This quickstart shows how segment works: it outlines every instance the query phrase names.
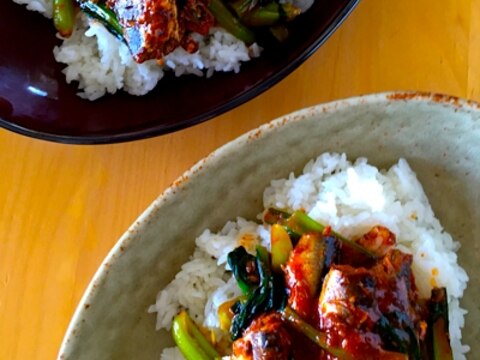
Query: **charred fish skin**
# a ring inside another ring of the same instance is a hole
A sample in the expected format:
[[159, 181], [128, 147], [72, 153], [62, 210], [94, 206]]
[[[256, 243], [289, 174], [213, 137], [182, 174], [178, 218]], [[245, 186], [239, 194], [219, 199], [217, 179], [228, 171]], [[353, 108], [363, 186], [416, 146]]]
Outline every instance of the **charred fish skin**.
[[172, 51], [179, 46], [183, 33], [178, 20], [178, 10], [175, 0], [109, 0], [107, 4], [109, 8], [113, 10], [124, 30], [124, 37], [129, 48], [135, 60], [140, 63], [150, 59], [158, 59]]
[[285, 276], [287, 287], [290, 293], [288, 304], [298, 313], [304, 318], [308, 317], [311, 311], [313, 301], [320, 286], [321, 278], [321, 274], [323, 270], [323, 257], [325, 249], [325, 245], [321, 233], [305, 233], [292, 251], [285, 267]]
[[271, 313], [262, 315], [253, 321], [251, 325], [246, 329], [242, 337], [233, 343], [233, 359], [238, 360], [289, 360], [291, 357], [291, 338], [279, 313]]
[[332, 265], [338, 261], [339, 253], [339, 244], [337, 239], [333, 236], [324, 236], [320, 233], [316, 232], [310, 232], [303, 235], [291, 253], [284, 270], [287, 287], [290, 293], [288, 304], [304, 318], [308, 318], [316, 301], [322, 285], [322, 280]]
[[321, 324], [321, 328], [328, 329], [335, 326], [340, 323], [345, 323], [353, 326], [357, 326], [367, 321], [374, 323], [378, 320], [379, 314], [375, 307], [372, 308], [375, 296], [376, 280], [369, 270], [362, 268], [355, 269], [347, 265], [338, 265], [332, 267], [325, 279], [320, 296], [319, 303], [319, 308]]
[[[328, 336], [333, 345], [341, 345], [353, 354], [360, 348], [367, 352], [388, 350], [404, 352], [417, 352], [419, 338], [415, 334], [419, 331], [422, 309], [418, 299], [418, 294], [411, 270], [412, 256], [394, 249], [389, 251], [381, 261], [371, 268], [356, 268], [349, 265], [333, 265], [324, 281], [318, 304], [319, 325], [321, 330], [329, 334], [341, 334], [340, 338], [335, 335]], [[356, 344], [351, 350], [347, 348]], [[343, 337], [349, 341], [342, 341]], [[353, 341], [356, 337], [359, 342]]]

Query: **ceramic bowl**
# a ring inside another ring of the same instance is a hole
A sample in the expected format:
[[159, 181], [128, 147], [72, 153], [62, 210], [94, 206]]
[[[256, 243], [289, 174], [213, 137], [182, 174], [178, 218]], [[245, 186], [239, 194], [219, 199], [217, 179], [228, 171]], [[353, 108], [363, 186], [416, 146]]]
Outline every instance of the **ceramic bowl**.
[[246, 134], [220, 148], [189, 170], [159, 197], [139, 218], [119, 241], [99, 269], [81, 301], [67, 332], [60, 353], [60, 359], [158, 359], [162, 347], [173, 344], [168, 333], [155, 331], [155, 316], [146, 312], [149, 305], [155, 302], [157, 292], [167, 284], [193, 252], [195, 238], [206, 228], [217, 230], [228, 220], [240, 216], [253, 219], [262, 209], [262, 192], [271, 179], [285, 177], [292, 171], [299, 172], [308, 160], [326, 151], [345, 152], [351, 160], [364, 155], [376, 166], [389, 167], [401, 157], [406, 158], [422, 183], [437, 216], [447, 231], [462, 244], [459, 254], [459, 262], [468, 272], [470, 280], [461, 305], [469, 311], [463, 333], [463, 341], [471, 347], [470, 358], [480, 355], [479, 334], [480, 309], [478, 303], [480, 296], [479, 278], [480, 242], [480, 194], [480, 108], [478, 104], [440, 95], [411, 93], [387, 93], [343, 100], [302, 110], [278, 119]]
[[41, 139], [67, 143], [88, 144], [111, 143], [145, 138], [178, 130], [211, 119], [251, 99], [271, 87], [290, 73], [308, 58], [336, 29], [353, 9], [359, 0], [319, 0], [304, 14], [289, 25], [289, 38], [283, 43], [268, 41], [261, 42], [263, 49], [262, 56], [242, 65], [240, 73], [217, 73], [209, 79], [193, 75], [177, 78], [171, 74], [166, 75], [151, 93], [140, 97], [120, 92], [92, 102], [84, 100], [76, 95], [76, 85], [66, 83], [62, 64], [56, 63], [53, 56], [53, 47], [59, 44], [52, 21], [9, 0], [1, 0], [0, 5], [0, 34], [15, 34], [15, 36], [0, 36], [0, 126], [22, 134]]

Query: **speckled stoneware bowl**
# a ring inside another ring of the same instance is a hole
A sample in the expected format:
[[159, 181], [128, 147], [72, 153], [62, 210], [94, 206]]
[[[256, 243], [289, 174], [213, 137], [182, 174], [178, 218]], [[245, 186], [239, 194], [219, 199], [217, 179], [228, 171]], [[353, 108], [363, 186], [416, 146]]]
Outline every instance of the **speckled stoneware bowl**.
[[216, 151], [193, 167], [158, 198], [123, 236], [102, 265], [87, 290], [73, 318], [60, 351], [60, 359], [158, 359], [163, 347], [172, 343], [168, 333], [155, 331], [155, 315], [146, 313], [148, 306], [155, 302], [156, 293], [167, 284], [193, 251], [195, 238], [204, 228], [218, 229], [228, 220], [240, 216], [252, 218], [262, 209], [262, 192], [272, 178], [286, 177], [291, 170], [299, 172], [308, 160], [325, 151], [346, 152], [350, 159], [365, 155], [373, 164], [382, 167], [390, 166], [401, 157], [406, 158], [418, 176], [426, 191], [435, 212], [447, 231], [463, 244], [459, 254], [459, 261], [471, 278], [461, 305], [469, 311], [463, 333], [465, 343], [472, 347], [469, 358], [473, 359], [479, 356], [480, 290], [479, 286], [480, 266], [480, 108], [478, 104], [440, 95], [409, 93], [389, 93], [348, 99], [306, 109], [278, 119], [246, 134]]

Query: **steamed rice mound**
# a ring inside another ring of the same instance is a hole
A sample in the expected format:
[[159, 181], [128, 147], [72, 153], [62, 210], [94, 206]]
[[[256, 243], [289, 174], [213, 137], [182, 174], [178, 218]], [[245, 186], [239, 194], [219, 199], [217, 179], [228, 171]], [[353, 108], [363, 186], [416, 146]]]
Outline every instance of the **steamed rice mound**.
[[[345, 154], [326, 153], [305, 165], [302, 175], [296, 176], [292, 173], [287, 179], [273, 180], [264, 192], [263, 199], [264, 208], [273, 207], [291, 211], [303, 209], [314, 219], [331, 227], [346, 237], [360, 236], [375, 225], [383, 225], [396, 234], [398, 249], [413, 254], [413, 270], [420, 297], [428, 298], [433, 287], [446, 287], [448, 294], [451, 344], [455, 359], [464, 359], [469, 347], [461, 344], [461, 329], [464, 325], [465, 310], [459, 307], [459, 303], [468, 282], [467, 273], [458, 265], [456, 252], [460, 246], [442, 227], [435, 217], [421, 185], [406, 161], [402, 159], [388, 170], [380, 170], [369, 164], [365, 158], [359, 158], [353, 163], [348, 161]], [[215, 330], [220, 338], [223, 334], [218, 328], [217, 307], [225, 301], [240, 295], [236, 282], [227, 268], [226, 259], [228, 253], [240, 244], [253, 252], [256, 244], [261, 244], [269, 248], [269, 226], [240, 218], [229, 222], [216, 234], [207, 229], [196, 239], [196, 251], [170, 284], [158, 294], [156, 303], [149, 308], [149, 312], [157, 312], [157, 329], [170, 330], [172, 319], [181, 309], [186, 309], [195, 321]], [[161, 359], [184, 359], [176, 347], [163, 350]]]

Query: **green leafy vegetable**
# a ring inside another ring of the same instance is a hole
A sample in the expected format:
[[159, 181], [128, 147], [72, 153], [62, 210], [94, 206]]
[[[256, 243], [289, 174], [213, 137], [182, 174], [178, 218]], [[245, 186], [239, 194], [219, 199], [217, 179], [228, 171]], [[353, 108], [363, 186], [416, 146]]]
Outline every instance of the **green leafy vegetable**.
[[232, 341], [241, 337], [243, 332], [250, 324], [255, 317], [263, 313], [273, 310], [280, 310], [285, 307], [287, 299], [287, 294], [283, 276], [282, 274], [271, 273], [268, 251], [262, 247], [257, 247], [256, 264], [260, 280], [259, 285], [249, 293], [247, 300], [243, 302], [239, 301], [232, 306], [232, 311], [235, 313], [230, 330]]
[[244, 247], [240, 246], [235, 249], [228, 254], [227, 258], [227, 262], [230, 267], [231, 268], [238, 285], [244, 294], [248, 294], [253, 287], [257, 286], [260, 281], [256, 264], [256, 258], [252, 255], [247, 252]]

